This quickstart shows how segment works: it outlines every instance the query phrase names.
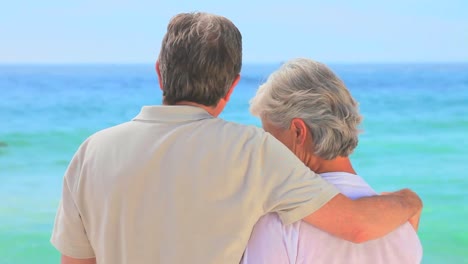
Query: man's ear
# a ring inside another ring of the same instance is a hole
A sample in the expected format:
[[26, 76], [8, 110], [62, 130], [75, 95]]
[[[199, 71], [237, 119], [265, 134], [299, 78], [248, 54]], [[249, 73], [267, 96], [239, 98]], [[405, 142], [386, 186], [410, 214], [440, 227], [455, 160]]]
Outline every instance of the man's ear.
[[228, 92], [223, 99], [227, 102], [228, 101], [229, 101], [231, 95], [235, 87], [236, 87], [240, 80], [240, 74], [238, 74], [234, 80], [229, 90], [228, 91]]
[[291, 122], [290, 131], [293, 135], [294, 139], [294, 143], [297, 145], [304, 145], [306, 141], [308, 131], [308, 127], [307, 126], [303, 120], [299, 118], [293, 118]]
[[161, 90], [163, 90], [162, 80], [160, 71], [159, 66], [159, 61], [157, 61], [156, 60], [155, 69], [157, 73], [159, 85]]

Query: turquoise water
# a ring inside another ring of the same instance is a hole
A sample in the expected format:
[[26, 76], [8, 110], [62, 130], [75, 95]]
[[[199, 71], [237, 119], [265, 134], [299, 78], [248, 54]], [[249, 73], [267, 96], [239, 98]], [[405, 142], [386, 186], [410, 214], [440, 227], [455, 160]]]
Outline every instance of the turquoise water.
[[[61, 191], [62, 175], [75, 150], [86, 137], [99, 130], [133, 118], [144, 104], [160, 104], [161, 96], [152, 65], [123, 65], [24, 66], [0, 66], [0, 179], [0, 263], [57, 263], [59, 255], [48, 241]], [[389, 191], [408, 187], [420, 194], [425, 204], [419, 232], [424, 248], [424, 263], [468, 263], [468, 138], [468, 64], [444, 65], [330, 65], [342, 78], [358, 101], [365, 119], [359, 145], [352, 157], [356, 169], [377, 191]], [[256, 87], [280, 64], [265, 65], [244, 65], [242, 79], [222, 117], [235, 122], [259, 125], [259, 121], [248, 113], [248, 100], [254, 95]]]

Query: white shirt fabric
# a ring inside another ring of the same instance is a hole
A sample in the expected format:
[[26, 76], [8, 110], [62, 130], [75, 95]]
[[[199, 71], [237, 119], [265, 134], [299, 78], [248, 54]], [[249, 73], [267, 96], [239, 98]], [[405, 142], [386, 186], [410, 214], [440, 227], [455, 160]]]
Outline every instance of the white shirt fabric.
[[254, 225], [261, 216], [269, 212], [277, 212], [284, 223], [293, 223], [314, 212], [338, 193], [336, 188], [311, 171], [282, 144], [269, 134], [256, 127], [249, 127], [215, 118], [201, 108], [189, 106], [152, 106], [143, 108], [138, 116], [131, 121], [96, 133], [84, 142], [74, 156], [65, 175], [62, 198], [57, 214], [51, 242], [62, 254], [75, 258], [96, 258], [98, 264], [211, 263], [239, 263]]
[[[318, 229], [302, 221], [297, 222], [290, 225], [283, 225], [276, 214], [271, 213], [262, 217], [255, 226], [241, 263], [246, 264], [301, 264], [322, 263], [331, 264], [335, 263], [364, 264], [412, 264], [421, 262], [423, 253], [420, 241], [414, 229], [410, 224], [406, 223], [384, 237], [361, 244], [357, 244], [342, 240]], [[323, 178], [336, 186], [345, 195], [353, 199], [376, 195], [375, 191], [358, 175], [342, 172], [320, 173]]]

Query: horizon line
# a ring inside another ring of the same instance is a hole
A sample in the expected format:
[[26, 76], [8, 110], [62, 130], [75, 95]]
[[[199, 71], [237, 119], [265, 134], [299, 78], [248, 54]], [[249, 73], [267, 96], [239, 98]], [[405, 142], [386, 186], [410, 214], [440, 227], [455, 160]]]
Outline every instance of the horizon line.
[[[97, 65], [108, 66], [112, 65], [119, 66], [119, 65], [123, 66], [128, 65], [128, 66], [135, 65], [154, 65], [156, 62], [0, 62], [0, 66], [76, 66]], [[456, 64], [468, 64], [468, 60], [452, 61], [319, 61], [319, 62], [327, 64], [344, 65], [399, 65], [425, 65]], [[245, 61], [241, 63], [244, 65], [264, 65], [281, 64], [289, 60], [282, 60], [280, 61]]]

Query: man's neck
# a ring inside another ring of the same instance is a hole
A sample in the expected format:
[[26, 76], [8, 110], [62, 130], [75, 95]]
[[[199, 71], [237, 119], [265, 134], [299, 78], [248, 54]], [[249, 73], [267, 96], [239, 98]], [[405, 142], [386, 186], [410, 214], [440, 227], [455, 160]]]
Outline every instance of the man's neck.
[[353, 168], [349, 158], [347, 157], [338, 157], [332, 160], [326, 160], [319, 158], [313, 159], [309, 159], [309, 160], [306, 164], [309, 168], [317, 173], [336, 172], [345, 172], [353, 174], [357, 174]]
[[204, 105], [188, 101], [179, 101], [181, 102], [177, 102], [175, 105], [187, 106], [191, 106], [198, 107], [203, 109], [207, 112], [214, 117], [216, 117], [221, 113], [222, 109], [220, 111], [219, 106], [211, 107]]

